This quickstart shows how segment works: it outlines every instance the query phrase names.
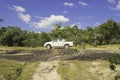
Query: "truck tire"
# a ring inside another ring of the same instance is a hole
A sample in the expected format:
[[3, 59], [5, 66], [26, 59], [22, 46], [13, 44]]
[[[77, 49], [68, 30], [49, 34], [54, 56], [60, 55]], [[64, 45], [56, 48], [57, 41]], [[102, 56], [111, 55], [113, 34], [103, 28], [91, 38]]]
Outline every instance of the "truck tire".
[[64, 46], [65, 49], [68, 49], [69, 47], [68, 43], [67, 45], [66, 43]]
[[51, 49], [52, 48], [50, 44], [48, 44], [47, 43], [46, 48]]

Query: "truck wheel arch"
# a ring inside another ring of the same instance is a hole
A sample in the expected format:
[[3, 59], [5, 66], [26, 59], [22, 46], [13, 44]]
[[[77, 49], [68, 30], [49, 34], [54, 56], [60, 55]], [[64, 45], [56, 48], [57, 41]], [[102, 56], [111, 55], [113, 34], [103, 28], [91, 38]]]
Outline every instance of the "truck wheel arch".
[[51, 44], [47, 44], [46, 47], [46, 48], [51, 49], [52, 48]]
[[69, 48], [69, 44], [64, 44], [64, 48], [67, 49]]

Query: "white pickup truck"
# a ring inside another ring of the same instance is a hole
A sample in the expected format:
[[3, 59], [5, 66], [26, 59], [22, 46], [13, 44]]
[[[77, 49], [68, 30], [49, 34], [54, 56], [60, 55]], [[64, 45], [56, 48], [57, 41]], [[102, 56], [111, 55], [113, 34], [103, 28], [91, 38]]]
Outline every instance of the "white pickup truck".
[[51, 49], [53, 47], [64, 47], [66, 49], [72, 46], [73, 46], [73, 41], [67, 42], [63, 39], [61, 40], [58, 39], [53, 41], [47, 42], [44, 44], [44, 47], [48, 47], [46, 48]]

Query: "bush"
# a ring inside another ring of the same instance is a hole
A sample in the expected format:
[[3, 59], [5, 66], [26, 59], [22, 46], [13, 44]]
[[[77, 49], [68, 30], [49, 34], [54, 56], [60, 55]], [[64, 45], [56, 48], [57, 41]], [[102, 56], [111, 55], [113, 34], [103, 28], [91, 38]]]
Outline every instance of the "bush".
[[113, 64], [117, 64], [115, 65], [120, 64], [120, 54], [115, 53], [109, 58], [109, 62]]
[[110, 64], [110, 69], [115, 71], [116, 67], [114, 64]]

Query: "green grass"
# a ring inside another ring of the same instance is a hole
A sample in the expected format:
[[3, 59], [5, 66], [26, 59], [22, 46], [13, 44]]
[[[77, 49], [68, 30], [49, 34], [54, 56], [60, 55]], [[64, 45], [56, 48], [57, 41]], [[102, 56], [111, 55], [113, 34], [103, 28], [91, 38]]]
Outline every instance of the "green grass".
[[[110, 44], [108, 45], [99, 45], [95, 47], [90, 45], [85, 45], [83, 50], [95, 50], [102, 49], [100, 50], [111, 49], [119, 49], [120, 48], [120, 44]], [[81, 45], [77, 46], [78, 47], [74, 46], [70, 48], [72, 49], [80, 49], [81, 51], [82, 47]]]
[[113, 71], [109, 69], [109, 63], [110, 62], [101, 60], [93, 61], [80, 61], [74, 60], [76, 61], [68, 61], [60, 62], [58, 67], [57, 72], [61, 75], [62, 79], [63, 80], [89, 80], [87, 79], [92, 80], [113, 80], [114, 78], [114, 76], [112, 76], [116, 73], [114, 72]]
[[0, 59], [0, 80], [32, 80], [32, 76], [38, 64], [38, 62], [30, 63], [23, 64], [23, 63], [17, 61], [2, 59]]
[[21, 76], [18, 77], [17, 80], [32, 80], [33, 73], [34, 73], [38, 65], [38, 62], [33, 62], [35, 63], [28, 63], [23, 69], [23, 73], [22, 71]]
[[[107, 45], [98, 45], [97, 48], [120, 48], [120, 44], [109, 44]], [[86, 45], [86, 48], [95, 48], [95, 47], [88, 45]]]
[[21, 70], [22, 66], [20, 62], [15, 61], [11, 60], [0, 59], [0, 80], [16, 80], [17, 76], [21, 73], [20, 72], [19, 70]]
[[[88, 67], [89, 69], [89, 65], [86, 64], [82, 65], [84, 63], [82, 63], [78, 61], [73, 61], [66, 63], [60, 62], [59, 66], [57, 72], [58, 70], [58, 73], [62, 76], [62, 80], [85, 80], [86, 77], [87, 78], [86, 74], [90, 74], [89, 70], [88, 72], [87, 69]], [[83, 68], [87, 68], [85, 69], [83, 71]], [[66, 66], [62, 65], [65, 64], [66, 64]], [[86, 80], [87, 80], [88, 79], [86, 79]]]
[[45, 49], [47, 48], [41, 47], [16, 47], [18, 46], [14, 47], [16, 46], [12, 47], [4, 46], [0, 46], [0, 50], [36, 50]]
[[107, 45], [103, 45], [97, 47], [104, 48], [119, 48], [120, 46], [120, 44], [111, 44]]

